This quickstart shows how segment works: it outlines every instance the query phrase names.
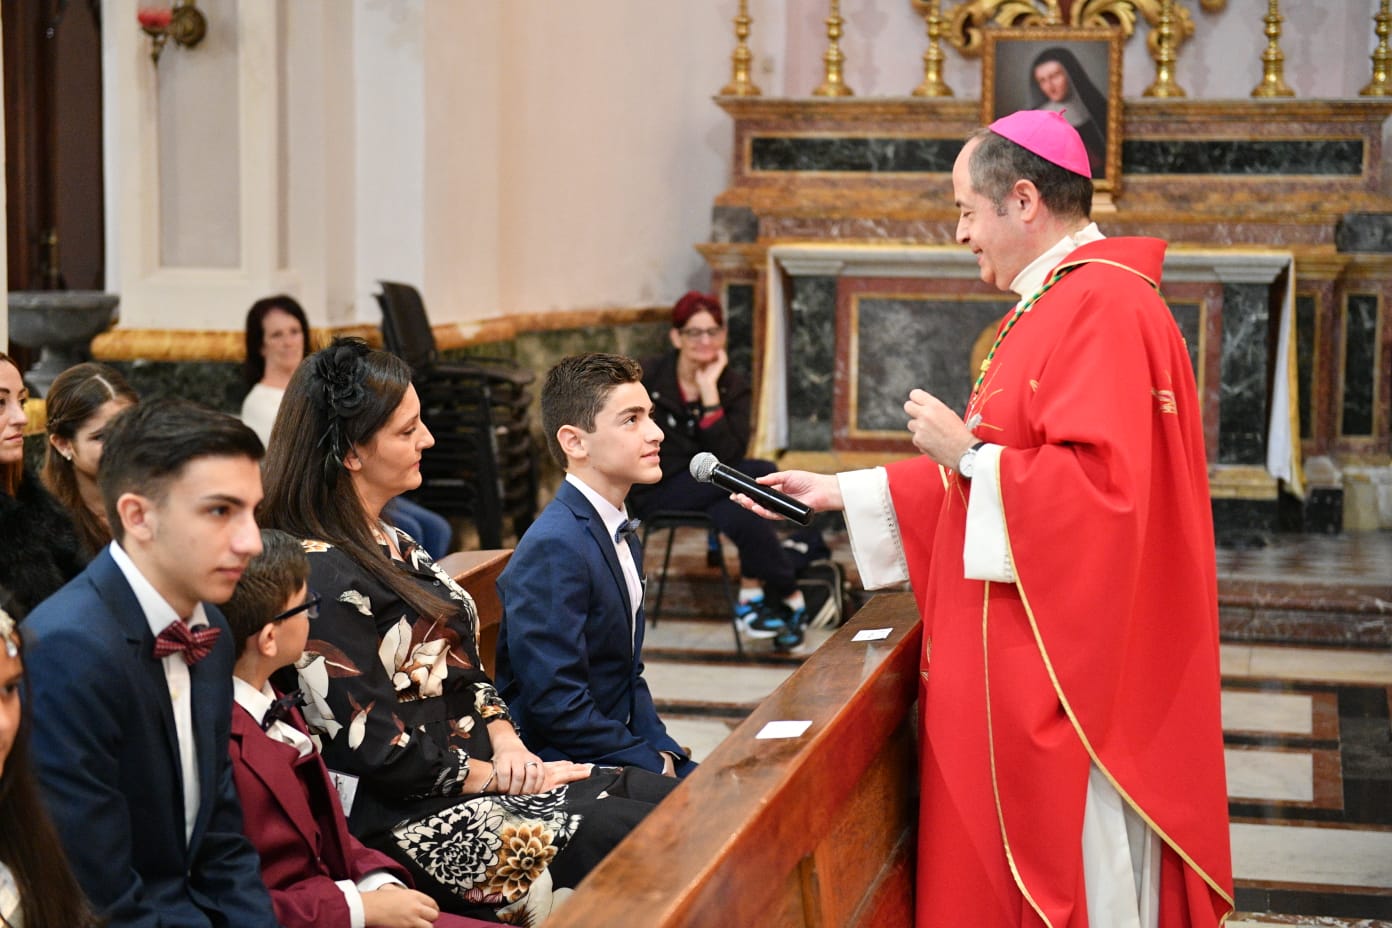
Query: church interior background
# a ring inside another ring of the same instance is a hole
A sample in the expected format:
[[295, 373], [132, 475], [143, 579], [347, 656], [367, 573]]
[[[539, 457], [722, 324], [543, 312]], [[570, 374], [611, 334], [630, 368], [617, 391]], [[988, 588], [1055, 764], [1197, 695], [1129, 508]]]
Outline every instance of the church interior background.
[[[756, 377], [761, 452], [819, 471], [866, 465], [911, 453], [898, 405], [912, 386], [963, 399], [975, 340], [1008, 307], [954, 243], [950, 167], [993, 81], [982, 48], [1011, 30], [1111, 30], [1119, 49], [1117, 90], [1105, 120], [1116, 154], [1096, 218], [1106, 233], [1156, 235], [1171, 241], [1163, 290], [1188, 341], [1200, 388], [1219, 543], [1225, 722], [1239, 914], [1228, 924], [1392, 925], [1392, 223], [1392, 19], [1387, 0], [970, 0], [585, 0], [174, 0], [204, 20], [200, 39], [150, 21], [133, 0], [3, 0], [8, 314], [0, 314], [0, 338], [38, 371], [86, 353], [123, 368], [143, 396], [177, 392], [235, 411], [244, 313], [255, 299], [280, 291], [297, 296], [317, 331], [378, 335], [380, 281], [405, 281], [420, 290], [444, 355], [497, 357], [540, 374], [560, 355], [594, 348], [647, 356], [663, 346], [670, 303], [689, 288], [715, 289], [728, 307], [731, 357]], [[672, 616], [650, 632], [648, 674], [663, 709], [700, 759], [821, 641], [813, 635], [794, 657], [735, 661], [700, 548], [678, 547]], [[843, 533], [835, 557], [850, 564]]]

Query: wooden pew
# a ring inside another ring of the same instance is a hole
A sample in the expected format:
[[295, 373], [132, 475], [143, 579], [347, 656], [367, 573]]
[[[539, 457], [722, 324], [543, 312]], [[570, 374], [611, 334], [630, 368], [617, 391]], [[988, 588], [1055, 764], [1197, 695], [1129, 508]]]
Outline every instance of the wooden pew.
[[[547, 924], [547, 928], [791, 926], [893, 928], [913, 925], [912, 881], [916, 827], [916, 702], [922, 632], [917, 609], [909, 593], [876, 596], [754, 711], [667, 800], [600, 864]], [[810, 720], [813, 725], [797, 740], [755, 740], [756, 733], [772, 720]], [[857, 630], [891, 627], [885, 641], [852, 642]]]
[[494, 673], [494, 661], [496, 642], [502, 615], [502, 607], [496, 588], [496, 581], [511, 557], [512, 549], [491, 549], [478, 551], [456, 552], [447, 555], [438, 562], [473, 598], [479, 614], [480, 630], [478, 648], [485, 670], [491, 678]]

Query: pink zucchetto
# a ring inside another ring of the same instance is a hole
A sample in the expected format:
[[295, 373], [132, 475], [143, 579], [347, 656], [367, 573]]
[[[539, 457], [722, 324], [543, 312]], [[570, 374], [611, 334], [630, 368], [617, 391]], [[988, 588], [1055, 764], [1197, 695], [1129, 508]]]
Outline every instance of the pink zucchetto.
[[1037, 110], [1021, 110], [997, 120], [989, 125], [990, 130], [1050, 162], [1071, 172], [1088, 178], [1092, 177], [1087, 151], [1079, 134], [1067, 121], [1060, 112]]

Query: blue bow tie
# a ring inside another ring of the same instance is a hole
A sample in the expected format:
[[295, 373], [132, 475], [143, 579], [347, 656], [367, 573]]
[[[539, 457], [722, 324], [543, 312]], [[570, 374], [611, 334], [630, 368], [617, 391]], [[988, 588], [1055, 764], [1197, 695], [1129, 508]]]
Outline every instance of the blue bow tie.
[[262, 730], [267, 730], [277, 721], [286, 721], [290, 716], [291, 708], [303, 708], [306, 703], [306, 699], [301, 689], [296, 689], [275, 699], [265, 712], [261, 721]]
[[627, 538], [636, 534], [641, 525], [641, 520], [637, 519], [629, 519], [619, 525], [615, 532], [614, 538], [615, 542], [621, 543], [627, 540]]

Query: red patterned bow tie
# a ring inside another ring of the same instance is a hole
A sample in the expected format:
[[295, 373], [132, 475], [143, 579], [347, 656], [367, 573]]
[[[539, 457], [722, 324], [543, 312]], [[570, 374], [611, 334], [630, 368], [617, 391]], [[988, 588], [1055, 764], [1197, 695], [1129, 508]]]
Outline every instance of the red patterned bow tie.
[[183, 621], [175, 621], [160, 632], [156, 638], [153, 655], [158, 659], [181, 651], [186, 664], [193, 665], [209, 655], [220, 634], [220, 629], [209, 626], [192, 631]]

